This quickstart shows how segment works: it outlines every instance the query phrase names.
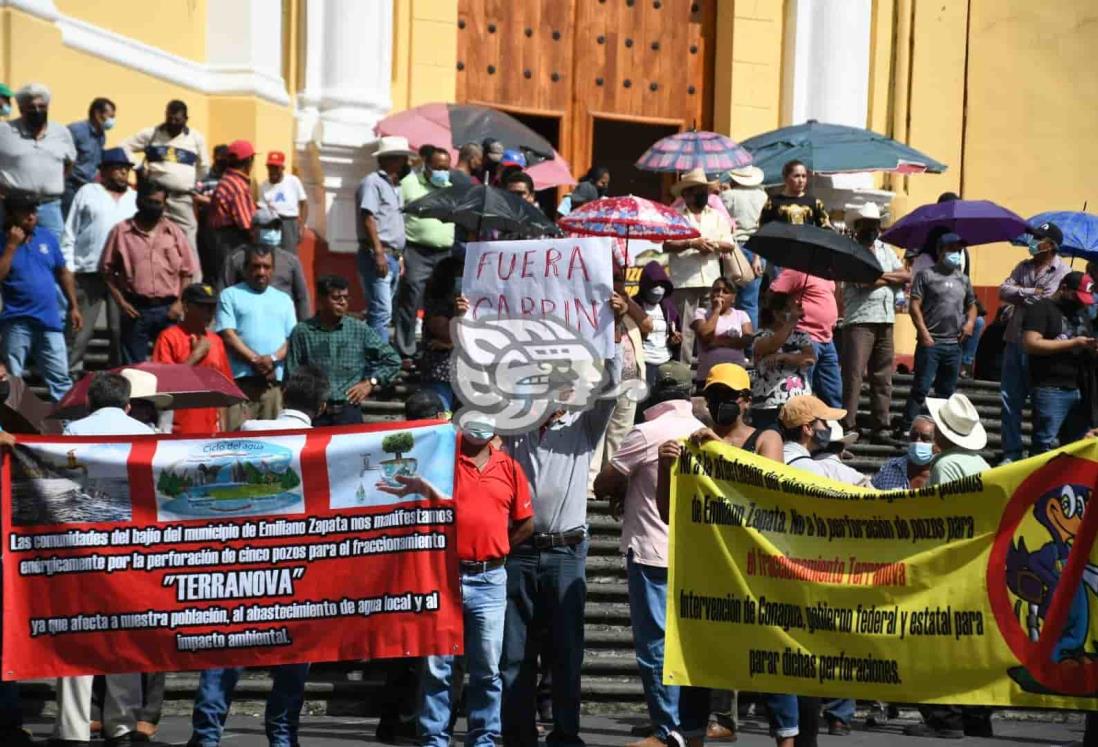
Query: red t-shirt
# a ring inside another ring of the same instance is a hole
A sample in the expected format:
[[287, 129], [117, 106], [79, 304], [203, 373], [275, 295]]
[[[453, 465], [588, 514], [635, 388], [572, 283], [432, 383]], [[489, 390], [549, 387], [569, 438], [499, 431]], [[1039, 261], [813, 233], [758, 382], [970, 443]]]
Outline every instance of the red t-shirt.
[[533, 516], [532, 502], [527, 479], [521, 466], [504, 452], [491, 447], [489, 459], [482, 470], [478, 470], [472, 459], [461, 454], [459, 440], [454, 495], [456, 514], [457, 550], [460, 561], [484, 561], [504, 557], [509, 554], [509, 521], [520, 522]]
[[[152, 355], [152, 361], [159, 363], [186, 363], [192, 352], [191, 335], [175, 324], [161, 333], [156, 342]], [[173, 434], [200, 435], [213, 433], [218, 430], [218, 408], [188, 408], [174, 410], [172, 430]], [[203, 360], [197, 365], [217, 370], [231, 380], [233, 378], [224, 344], [219, 335], [208, 330], [205, 334], [210, 343], [210, 348]]]

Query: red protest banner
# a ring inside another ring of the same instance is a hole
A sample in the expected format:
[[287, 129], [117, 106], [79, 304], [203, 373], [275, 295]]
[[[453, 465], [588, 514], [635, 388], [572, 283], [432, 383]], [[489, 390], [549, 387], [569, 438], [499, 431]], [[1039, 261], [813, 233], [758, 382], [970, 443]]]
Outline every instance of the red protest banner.
[[3, 463], [3, 679], [100, 673], [151, 671], [461, 653], [463, 635], [451, 499], [456, 435], [449, 424], [405, 423], [393, 425], [237, 434], [201, 439], [166, 436], [110, 437], [25, 437]]

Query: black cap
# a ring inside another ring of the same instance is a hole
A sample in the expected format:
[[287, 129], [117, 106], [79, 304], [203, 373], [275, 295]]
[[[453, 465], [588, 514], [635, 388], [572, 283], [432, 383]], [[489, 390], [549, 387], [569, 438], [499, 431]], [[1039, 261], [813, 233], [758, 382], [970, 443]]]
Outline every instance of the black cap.
[[1040, 239], [1051, 239], [1058, 247], [1062, 245], [1063, 241], [1063, 235], [1061, 229], [1055, 224], [1051, 222], [1044, 222], [1039, 225], [1028, 230], [1030, 234]]
[[200, 283], [194, 283], [185, 288], [182, 295], [182, 300], [187, 303], [217, 304], [217, 295], [212, 286]]
[[11, 190], [3, 197], [3, 204], [6, 211], [10, 212], [16, 210], [37, 210], [40, 201], [38, 197], [33, 193], [20, 190]]

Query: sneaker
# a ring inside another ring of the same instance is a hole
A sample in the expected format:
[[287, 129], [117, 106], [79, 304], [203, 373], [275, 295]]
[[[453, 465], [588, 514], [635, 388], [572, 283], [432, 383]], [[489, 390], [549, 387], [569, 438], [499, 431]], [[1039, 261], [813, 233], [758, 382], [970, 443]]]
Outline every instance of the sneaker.
[[712, 721], [707, 725], [706, 740], [721, 742], [735, 742], [738, 738], [735, 730], [715, 721]]
[[965, 735], [963, 729], [941, 729], [935, 728], [925, 723], [918, 723], [904, 727], [903, 732], [905, 736], [922, 737], [946, 739], [963, 739]]
[[834, 736], [848, 736], [851, 732], [850, 726], [846, 723], [837, 719], [828, 719], [828, 734]]

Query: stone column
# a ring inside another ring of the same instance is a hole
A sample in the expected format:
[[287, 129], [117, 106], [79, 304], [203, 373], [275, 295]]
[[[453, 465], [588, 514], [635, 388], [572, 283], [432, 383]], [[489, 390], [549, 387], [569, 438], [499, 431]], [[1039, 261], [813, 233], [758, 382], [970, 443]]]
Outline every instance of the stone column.
[[310, 224], [328, 243], [330, 251], [352, 253], [357, 250], [356, 229], [357, 212], [353, 196], [359, 181], [375, 166], [364, 145], [375, 139], [373, 127], [391, 108], [391, 87], [393, 3], [389, 2], [362, 2], [358, 0], [306, 0], [303, 59], [305, 63], [302, 87], [297, 99], [295, 143], [302, 176], [310, 201]]

